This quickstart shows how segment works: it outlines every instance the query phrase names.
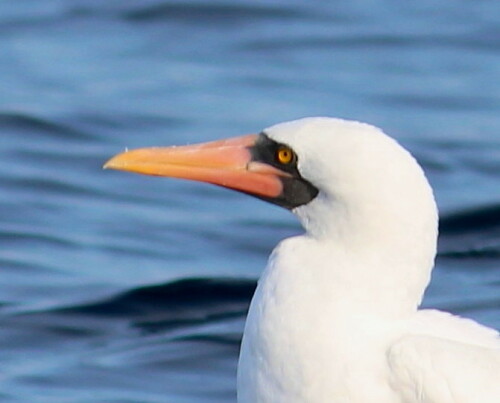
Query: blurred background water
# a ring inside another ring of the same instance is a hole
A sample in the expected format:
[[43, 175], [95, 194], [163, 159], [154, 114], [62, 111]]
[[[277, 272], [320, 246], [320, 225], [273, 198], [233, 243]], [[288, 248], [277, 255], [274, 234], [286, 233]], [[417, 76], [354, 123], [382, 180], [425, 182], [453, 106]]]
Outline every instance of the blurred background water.
[[282, 238], [301, 232], [292, 214], [251, 198], [207, 185], [101, 171], [104, 160], [127, 147], [191, 143], [257, 131], [278, 122], [306, 116], [329, 115], [366, 121], [383, 128], [410, 149], [423, 165], [435, 190], [441, 213], [440, 256], [424, 304], [471, 317], [500, 329], [500, 3], [494, 0], [401, 2], [394, 0], [332, 2], [232, 0], [196, 1], [137, 0], [23, 0], [0, 1], [0, 402], [230, 402], [235, 400], [235, 368], [245, 312], [256, 281], [273, 246]]

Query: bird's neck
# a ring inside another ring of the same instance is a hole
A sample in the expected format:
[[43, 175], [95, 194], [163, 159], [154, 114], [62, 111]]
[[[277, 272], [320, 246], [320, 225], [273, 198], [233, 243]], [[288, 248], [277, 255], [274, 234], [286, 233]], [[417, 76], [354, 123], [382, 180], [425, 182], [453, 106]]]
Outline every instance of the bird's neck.
[[425, 289], [429, 281], [436, 251], [437, 235], [437, 213], [433, 198], [429, 198], [427, 205], [412, 209], [411, 205], [396, 203], [392, 206], [379, 206], [367, 203], [362, 206], [350, 206], [350, 210], [344, 209], [340, 203], [334, 209], [330, 208], [320, 213], [316, 211], [313, 217], [322, 217], [322, 222], [313, 222], [310, 218], [301, 217], [302, 222], [308, 231], [308, 235], [284, 242], [280, 249], [288, 255], [286, 265], [280, 265], [282, 270], [309, 271], [305, 276], [317, 276], [316, 283], [326, 287], [324, 299], [328, 300], [347, 301], [362, 312], [367, 311], [380, 312], [386, 315], [403, 315], [414, 311], [420, 303]]

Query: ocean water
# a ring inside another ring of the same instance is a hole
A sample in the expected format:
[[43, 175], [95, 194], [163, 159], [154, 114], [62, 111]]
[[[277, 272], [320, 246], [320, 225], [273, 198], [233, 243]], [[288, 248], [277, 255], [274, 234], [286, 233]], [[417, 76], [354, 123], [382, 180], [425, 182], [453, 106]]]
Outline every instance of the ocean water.
[[441, 213], [441, 233], [437, 266], [423, 304], [470, 317], [500, 329], [500, 76], [500, 3], [494, 0], [401, 2], [394, 0], [335, 2], [283, 1], [25, 0], [0, 2], [0, 402], [231, 402], [235, 400], [235, 369], [245, 313], [257, 279], [273, 246], [281, 239], [302, 231], [290, 213], [252, 198], [207, 185], [106, 171], [100, 168], [109, 157], [127, 147], [191, 143], [253, 132], [278, 122], [306, 116], [329, 115], [366, 121], [385, 129], [415, 154], [433, 184]]

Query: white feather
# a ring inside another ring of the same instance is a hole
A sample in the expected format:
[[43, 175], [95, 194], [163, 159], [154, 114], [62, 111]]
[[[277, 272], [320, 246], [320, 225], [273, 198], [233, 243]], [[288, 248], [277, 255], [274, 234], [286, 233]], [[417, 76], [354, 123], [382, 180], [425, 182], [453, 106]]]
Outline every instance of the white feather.
[[239, 403], [348, 402], [434, 402], [500, 402], [500, 342], [497, 332], [470, 321], [436, 311], [417, 311], [430, 277], [436, 251], [437, 227], [437, 211], [431, 189], [420, 167], [409, 153], [377, 128], [361, 123], [328, 118], [308, 118], [271, 127], [265, 131], [270, 138], [290, 146], [298, 154], [298, 168], [303, 177], [315, 185], [320, 191], [315, 200], [294, 210], [306, 231], [304, 235], [283, 241], [274, 251], [260, 280], [251, 305], [245, 329], [238, 370], [238, 399]]

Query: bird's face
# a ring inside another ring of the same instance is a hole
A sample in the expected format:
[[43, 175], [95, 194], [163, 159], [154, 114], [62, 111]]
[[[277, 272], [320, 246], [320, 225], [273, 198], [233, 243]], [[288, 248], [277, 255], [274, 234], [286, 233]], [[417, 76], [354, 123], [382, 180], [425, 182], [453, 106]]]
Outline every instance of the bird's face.
[[318, 190], [309, 182], [302, 177], [298, 169], [298, 156], [291, 147], [272, 139], [264, 133], [260, 133], [195, 145], [175, 147], [158, 147], [133, 150], [125, 152], [114, 157], [105, 164], [105, 168], [121, 170], [150, 175], [180, 178], [210, 183], [245, 193], [289, 209], [293, 209], [309, 202], [316, 197]]

